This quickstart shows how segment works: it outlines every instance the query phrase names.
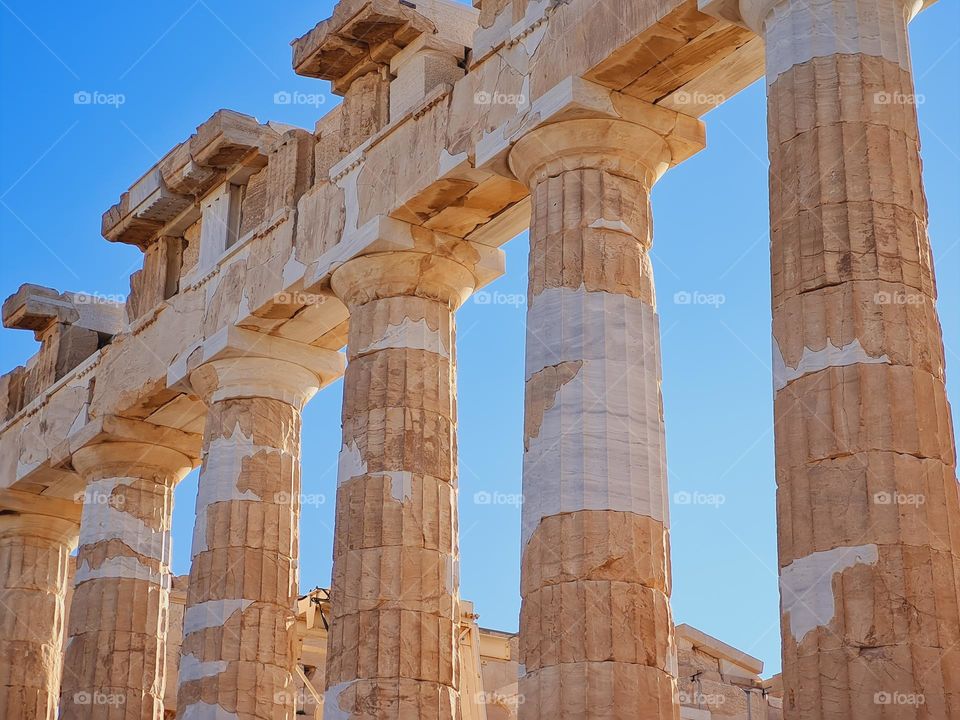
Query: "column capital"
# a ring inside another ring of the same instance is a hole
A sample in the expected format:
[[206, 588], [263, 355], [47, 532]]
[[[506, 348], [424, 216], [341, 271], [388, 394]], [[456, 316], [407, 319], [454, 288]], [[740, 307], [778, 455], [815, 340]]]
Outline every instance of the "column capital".
[[0, 542], [10, 538], [18, 538], [27, 536], [67, 545], [72, 549], [76, 547], [79, 535], [79, 520], [68, 518], [54, 517], [44, 514], [26, 512], [8, 511], [0, 514]]
[[174, 448], [145, 441], [117, 441], [113, 442], [102, 442], [82, 447], [72, 454], [72, 465], [85, 480], [122, 476], [133, 474], [137, 476], [158, 475], [172, 478], [174, 484], [182, 479], [193, 468], [194, 462], [190, 456]]
[[377, 244], [385, 250], [352, 257], [334, 270], [330, 280], [332, 289], [346, 305], [355, 306], [377, 299], [402, 296], [416, 297], [444, 302], [456, 309], [478, 288], [503, 273], [503, 253], [499, 250], [400, 221], [384, 218], [377, 226]]
[[450, 258], [419, 252], [388, 252], [361, 256], [352, 259], [336, 270], [331, 279], [332, 289], [347, 306], [361, 305], [372, 300], [400, 296], [411, 296], [435, 300], [450, 304], [455, 310], [472, 294], [476, 286], [476, 278], [466, 266]]
[[704, 147], [705, 142], [702, 122], [675, 112], [677, 122], [671, 128], [664, 128], [660, 116], [657, 123], [649, 125], [611, 118], [587, 118], [567, 120], [542, 126], [528, 133], [515, 143], [508, 157], [509, 168], [521, 182], [532, 187], [541, 179], [569, 170], [588, 168], [603, 169], [638, 180], [649, 189], [668, 168], [680, 162]]
[[[847, 5], [857, 5], [863, 0], [819, 0], [812, 2], [805, 0], [698, 0], [699, 12], [748, 28], [760, 36], [765, 36], [765, 22], [777, 6], [782, 6], [783, 15], [790, 14], [796, 8], [816, 19], [818, 23], [828, 25], [832, 17], [846, 17], [849, 13], [841, 13], [840, 9]], [[902, 6], [907, 13], [906, 20], [912, 20], [920, 11], [936, 0], [891, 0], [890, 4]], [[860, 52], [865, 50], [866, 54], [879, 54], [867, 49], [859, 50], [849, 45], [838, 45], [828, 51], [820, 50], [819, 55]], [[836, 43], [844, 39], [840, 26], [834, 37], [823, 36], [819, 39], [827, 42]], [[793, 37], [798, 41], [813, 45], [812, 35], [794, 32]], [[875, 8], [873, 12], [862, 15], [864, 23], [877, 19], [878, 13]], [[843, 23], [846, 32], [857, 31], [857, 24]], [[870, 39], [878, 46], [881, 42], [881, 36], [874, 36]], [[849, 41], [854, 38], [845, 38]]]
[[[111, 464], [124, 463], [165, 469], [178, 468], [185, 461], [190, 466], [199, 464], [202, 444], [201, 435], [141, 420], [112, 415], [96, 417], [69, 437], [64, 451], [64, 460], [68, 452], [72, 466], [86, 478], [87, 468], [93, 471], [98, 464]], [[96, 457], [92, 465], [86, 460], [87, 456]]]
[[272, 398], [301, 408], [316, 392], [341, 376], [345, 367], [344, 353], [313, 346], [228, 325], [188, 352], [177, 358], [168, 371], [168, 387], [185, 386], [209, 403], [231, 398], [250, 397]]

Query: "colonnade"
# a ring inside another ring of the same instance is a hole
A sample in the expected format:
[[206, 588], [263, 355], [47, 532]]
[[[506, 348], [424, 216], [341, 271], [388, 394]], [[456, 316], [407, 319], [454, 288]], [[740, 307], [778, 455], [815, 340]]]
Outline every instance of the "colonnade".
[[[775, 428], [785, 719], [879, 718], [879, 694], [916, 694], [924, 703], [884, 705], [883, 718], [960, 717], [960, 506], [920, 160], [906, 27], [918, 5], [889, 0], [741, 0], [740, 15], [767, 45]], [[517, 141], [509, 156], [510, 169], [530, 190], [532, 203], [524, 431], [519, 712], [521, 719], [679, 718], [674, 632], [670, 609], [670, 548], [658, 322], [650, 250], [653, 238], [649, 191], [665, 170], [683, 160], [674, 139], [696, 137], [700, 122], [665, 110], [648, 121], [583, 118], [542, 126]], [[475, 288], [479, 250], [469, 242], [416, 228], [414, 249], [355, 257], [333, 272], [332, 288], [351, 313], [343, 405], [324, 717], [456, 719], [459, 691], [457, 637], [459, 617], [455, 312]], [[79, 523], [18, 512], [0, 518], [0, 714], [7, 718], [55, 718], [94, 720], [162, 719], [173, 488], [193, 462], [180, 449], [144, 442], [117, 442], [81, 448], [72, 458], [89, 496]], [[206, 361], [188, 379], [207, 409], [176, 712], [182, 720], [279, 720], [293, 717], [293, 608], [297, 593], [300, 411], [324, 380], [315, 363], [266, 354]], [[61, 648], [69, 552], [80, 544], [66, 648]], [[923, 505], [897, 502], [906, 495], [923, 495]]]

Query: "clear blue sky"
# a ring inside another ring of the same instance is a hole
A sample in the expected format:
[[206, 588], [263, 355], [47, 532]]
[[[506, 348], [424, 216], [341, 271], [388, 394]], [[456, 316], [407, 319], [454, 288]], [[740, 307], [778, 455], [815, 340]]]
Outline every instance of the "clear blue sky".
[[[3, 245], [0, 290], [4, 297], [27, 281], [67, 290], [126, 295], [129, 274], [140, 266], [138, 250], [105, 242], [99, 235], [101, 213], [154, 162], [220, 107], [309, 128], [336, 101], [326, 83], [293, 75], [288, 43], [329, 14], [331, 2], [168, 0], [162, 3], [40, 3], [24, 0], [0, 0], [0, 241]], [[667, 175], [654, 190], [655, 262], [663, 336], [664, 393], [671, 491], [720, 495], [723, 503], [672, 505], [674, 616], [765, 660], [768, 674], [780, 668], [773, 462], [765, 104], [763, 83], [757, 83], [707, 116], [708, 148]], [[519, 605], [519, 507], [514, 504], [477, 504], [476, 493], [520, 493], [524, 306], [469, 303], [459, 314], [462, 595], [476, 602], [482, 625], [515, 631]], [[953, 405], [960, 400], [960, 6], [944, 0], [915, 20], [911, 29], [925, 173]], [[341, 389], [339, 382], [311, 401], [304, 416], [303, 487], [307, 496], [302, 515], [301, 587], [329, 584]], [[196, 481], [194, 473], [177, 489], [174, 522], [174, 571], [187, 573]], [[522, 295], [525, 291], [526, 235], [506, 245], [508, 273], [487, 290]], [[0, 370], [22, 363], [37, 349], [29, 332], [0, 332]], [[280, 91], [322, 94], [324, 105], [276, 105], [273, 96]], [[679, 292], [723, 295], [722, 305], [686, 305], [673, 302]], [[75, 92], [123, 94], [123, 104], [75, 104]]]

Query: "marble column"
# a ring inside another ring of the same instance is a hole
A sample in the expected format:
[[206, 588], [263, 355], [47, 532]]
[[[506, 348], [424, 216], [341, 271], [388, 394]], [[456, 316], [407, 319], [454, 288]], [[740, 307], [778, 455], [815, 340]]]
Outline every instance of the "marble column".
[[76, 547], [79, 525], [75, 519], [65, 519], [27, 512], [0, 512], [0, 716], [8, 720], [55, 720], [60, 689], [66, 593], [71, 550]]
[[171, 528], [174, 486], [191, 470], [192, 462], [188, 455], [168, 447], [138, 442], [102, 442], [81, 448], [72, 455], [72, 463], [85, 482], [73, 598], [70, 608], [59, 716], [64, 720], [162, 720], [170, 584]]
[[784, 715], [787, 720], [960, 718], [960, 502], [956, 474], [956, 448], [944, 383], [944, 357], [922, 179], [915, 95], [906, 26], [921, 4], [899, 0], [750, 0], [739, 6], [745, 22], [765, 38], [768, 106], [774, 373], [779, 552], [783, 647]]
[[454, 313], [477, 285], [472, 269], [478, 255], [469, 243], [437, 237], [420, 227], [424, 252], [382, 252], [349, 260], [332, 276], [332, 288], [351, 311], [342, 417], [344, 442], [340, 456], [331, 600], [332, 617], [327, 650], [325, 718], [454, 720], [459, 717], [459, 624], [455, 350]]
[[[545, 126], [523, 137], [510, 152], [510, 167], [532, 192], [527, 327], [523, 482], [520, 650], [524, 673], [519, 683], [521, 719], [675, 719], [679, 717], [674, 628], [671, 614], [667, 487], [658, 320], [649, 248], [653, 240], [649, 190], [674, 159], [667, 136], [639, 124], [601, 118], [566, 121]], [[701, 138], [703, 130], [696, 120], [676, 115], [676, 122]]]
[[[207, 405], [202, 468], [200, 475], [178, 684], [178, 720], [292, 720], [295, 710], [294, 608], [298, 592], [298, 561], [301, 412], [304, 404], [322, 384], [315, 370], [292, 361], [293, 352], [284, 347], [271, 357], [251, 356], [241, 349], [236, 357], [210, 360], [189, 373], [190, 384]], [[256, 337], [250, 347], [266, 348], [279, 340]], [[314, 348], [304, 348], [304, 352], [336, 354]]]

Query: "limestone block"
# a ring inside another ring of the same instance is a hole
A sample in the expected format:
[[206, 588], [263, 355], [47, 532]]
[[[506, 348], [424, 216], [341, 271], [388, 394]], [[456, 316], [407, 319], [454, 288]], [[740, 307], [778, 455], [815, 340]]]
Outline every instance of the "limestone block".
[[69, 324], [79, 320], [79, 312], [68, 297], [50, 288], [25, 283], [12, 295], [3, 302], [3, 327], [31, 330], [38, 336], [51, 325], [55, 323]]
[[133, 322], [155, 308], [178, 291], [184, 244], [182, 238], [165, 236], [150, 245], [144, 252], [144, 261], [142, 269], [135, 272], [130, 278], [130, 293], [126, 302], [127, 321]]
[[163, 229], [177, 224], [193, 213], [196, 201], [223, 180], [223, 171], [239, 164], [243, 167], [233, 174], [235, 180], [244, 180], [266, 164], [266, 154], [278, 138], [278, 132], [268, 125], [261, 125], [254, 118], [227, 110], [219, 110], [199, 127], [190, 138], [176, 146], [127, 191], [121, 195], [119, 202], [106, 211], [102, 218], [102, 234], [107, 240], [133, 244], [145, 250]]
[[67, 292], [61, 294], [50, 288], [25, 284], [3, 304], [3, 320], [6, 327], [32, 330], [41, 347], [39, 351], [27, 364], [21, 380], [16, 378], [13, 387], [20, 408], [30, 403], [92, 355], [125, 327], [122, 304], [83, 294]]
[[25, 367], [19, 366], [0, 377], [0, 422], [5, 422], [13, 417], [24, 406], [24, 384], [26, 376]]
[[390, 119], [395, 122], [407, 112], [422, 102], [434, 88], [445, 84], [452, 85], [466, 73], [461, 66], [464, 60], [465, 48], [427, 35], [423, 35], [393, 58], [390, 64], [390, 70], [394, 78], [390, 84]]

